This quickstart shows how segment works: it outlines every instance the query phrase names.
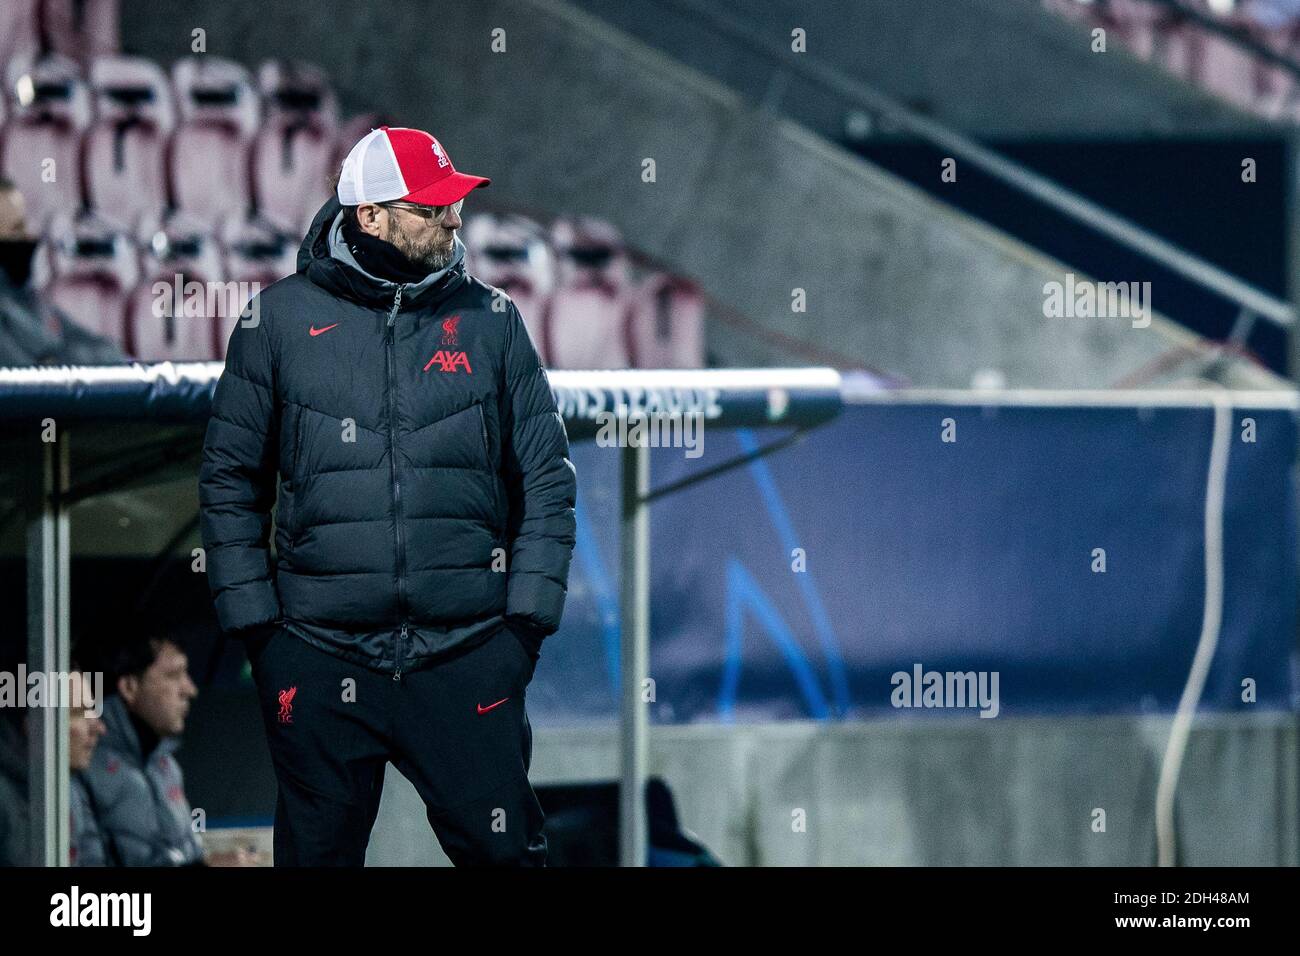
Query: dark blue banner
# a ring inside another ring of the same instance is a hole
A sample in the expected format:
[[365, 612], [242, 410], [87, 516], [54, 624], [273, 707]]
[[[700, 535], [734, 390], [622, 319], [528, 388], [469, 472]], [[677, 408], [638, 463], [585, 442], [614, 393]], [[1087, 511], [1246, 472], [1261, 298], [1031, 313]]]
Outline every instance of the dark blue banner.
[[[652, 507], [651, 715], [656, 722], [942, 716], [1172, 712], [1182, 691], [1201, 629], [1205, 582], [1204, 507], [1213, 414], [1208, 408], [1082, 408], [856, 405], [800, 443], [655, 502]], [[1201, 704], [1208, 711], [1294, 708], [1292, 665], [1296, 631], [1295, 503], [1291, 475], [1297, 428], [1289, 411], [1237, 410], [1233, 414], [1225, 514], [1225, 599], [1221, 635]], [[528, 699], [539, 724], [614, 719], [619, 662], [617, 450], [587, 442], [572, 445], [579, 476], [578, 540], [563, 627], [546, 644]], [[652, 451], [653, 485], [674, 481], [789, 434], [787, 429], [707, 429], [703, 456], [688, 459], [680, 448]]]

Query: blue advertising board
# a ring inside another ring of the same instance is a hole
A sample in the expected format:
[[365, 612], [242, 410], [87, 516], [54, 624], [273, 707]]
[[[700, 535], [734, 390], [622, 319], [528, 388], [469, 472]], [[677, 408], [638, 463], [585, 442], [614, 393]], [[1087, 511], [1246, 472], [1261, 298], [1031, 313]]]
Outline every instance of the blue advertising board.
[[[921, 692], [904, 687], [927, 674], [972, 674], [996, 681], [997, 712], [1005, 715], [1171, 712], [1178, 702], [1201, 629], [1205, 584], [1205, 496], [1213, 411], [1194, 407], [1081, 407], [875, 404], [853, 406], [797, 444], [657, 500], [651, 505], [651, 720], [659, 722], [954, 716], [952, 709], [921, 707]], [[1296, 523], [1292, 471], [1297, 426], [1289, 410], [1234, 410], [1224, 523], [1225, 599], [1220, 639], [1200, 706], [1206, 710], [1293, 709], [1296, 632]], [[541, 725], [614, 719], [619, 668], [619, 449], [575, 440], [572, 453], [579, 478], [578, 535], [563, 626], [546, 643], [529, 696], [530, 712]], [[652, 450], [653, 485], [662, 486], [778, 439], [789, 430], [716, 429], [705, 432], [705, 455], [691, 459], [679, 447]], [[973, 704], [955, 716], [977, 717]]]

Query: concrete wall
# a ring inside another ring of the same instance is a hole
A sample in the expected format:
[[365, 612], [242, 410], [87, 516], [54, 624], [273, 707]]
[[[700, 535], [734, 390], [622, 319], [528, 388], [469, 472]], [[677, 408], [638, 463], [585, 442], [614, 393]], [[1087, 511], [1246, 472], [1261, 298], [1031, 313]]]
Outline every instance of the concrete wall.
[[[1169, 719], [1109, 717], [1065, 720], [947, 719], [845, 724], [702, 725], [652, 728], [650, 768], [673, 788], [682, 822], [729, 865], [1153, 865], [1155, 857], [1154, 795]], [[1178, 793], [1179, 847], [1188, 865], [1298, 865], [1297, 730], [1293, 716], [1258, 718], [1205, 718], [1192, 734]], [[617, 771], [617, 734], [614, 728], [535, 729], [533, 785], [613, 779]], [[379, 865], [446, 865], [411, 785], [391, 768], [367, 861]], [[1106, 832], [1091, 830], [1094, 808], [1106, 810]], [[807, 832], [793, 832], [794, 810], [806, 810]]]
[[[207, 51], [253, 64], [269, 57], [303, 57], [329, 66], [348, 108], [385, 110], [401, 123], [437, 130], [460, 168], [491, 175], [493, 199], [545, 214], [582, 211], [616, 222], [639, 248], [699, 282], [712, 296], [753, 323], [749, 329], [713, 322], [708, 333], [710, 351], [725, 365], [805, 364], [812, 361], [883, 368], [925, 386], [966, 387], [977, 369], [1000, 369], [1011, 386], [1094, 387], [1106, 386], [1184, 339], [1162, 319], [1141, 330], [1122, 320], [1044, 320], [1043, 283], [1062, 276], [1063, 267], [943, 206], [798, 126], [754, 109], [731, 91], [569, 6], [547, 0], [502, 0], [438, 5], [402, 0], [375, 6], [332, 0], [283, 0], [274, 4], [196, 0], [181, 11], [163, 0], [139, 0], [123, 7], [123, 37], [128, 48], [166, 62], [189, 53], [193, 28], [206, 29]], [[505, 29], [506, 53], [490, 53], [493, 29]], [[791, 311], [795, 289], [806, 291], [807, 312]], [[655, 159], [657, 180], [642, 182], [645, 158]]]

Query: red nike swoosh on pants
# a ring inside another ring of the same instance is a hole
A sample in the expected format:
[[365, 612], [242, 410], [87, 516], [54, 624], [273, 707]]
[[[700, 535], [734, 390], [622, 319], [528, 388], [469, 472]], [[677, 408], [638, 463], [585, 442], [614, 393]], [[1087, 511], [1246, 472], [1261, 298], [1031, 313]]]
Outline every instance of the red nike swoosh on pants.
[[309, 328], [309, 332], [312, 337], [317, 336], [338, 326], [339, 322], [319, 329], [317, 329], [314, 325]]
[[500, 700], [486, 707], [480, 704], [477, 705], [477, 710], [478, 714], [483, 714], [499, 706], [509, 700], [511, 698], [507, 697]]

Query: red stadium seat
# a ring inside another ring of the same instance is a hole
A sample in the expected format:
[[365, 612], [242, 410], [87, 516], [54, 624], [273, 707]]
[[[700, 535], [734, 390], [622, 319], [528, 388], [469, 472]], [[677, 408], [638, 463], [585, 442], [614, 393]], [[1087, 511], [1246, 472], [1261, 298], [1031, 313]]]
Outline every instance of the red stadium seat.
[[228, 278], [243, 282], [257, 282], [263, 287], [296, 272], [296, 261], [301, 238], [287, 232], [274, 223], [261, 216], [227, 219], [220, 232], [220, 243], [224, 259], [224, 273]]
[[703, 368], [705, 363], [704, 318], [706, 301], [697, 286], [685, 279], [666, 273], [655, 273], [648, 277], [636, 291], [629, 326], [634, 363], [637, 368]]
[[544, 324], [555, 282], [555, 262], [541, 226], [532, 220], [521, 216], [480, 213], [468, 218], [461, 233], [467, 248], [467, 269], [481, 280], [504, 291], [515, 302], [544, 361], [549, 363], [546, 347], [547, 334]]
[[259, 70], [259, 88], [266, 104], [266, 118], [253, 146], [252, 177], [259, 213], [282, 227], [299, 231], [305, 218], [309, 219], [329, 196], [328, 181], [334, 166], [338, 119], [335, 97], [325, 75], [312, 66], [268, 61]]
[[157, 214], [166, 207], [168, 194], [166, 168], [167, 144], [173, 125], [173, 107], [167, 78], [159, 66], [140, 57], [98, 57], [91, 66], [90, 80], [98, 119], [86, 135], [83, 154], [88, 199], [99, 212], [131, 231], [143, 215]]
[[30, 228], [39, 233], [55, 215], [76, 213], [83, 205], [80, 156], [82, 135], [90, 119], [89, 93], [76, 63], [64, 57], [50, 56], [34, 64], [23, 60], [16, 61], [8, 72], [9, 88], [17, 91], [17, 101], [0, 137], [0, 169], [17, 184], [26, 202]]
[[228, 290], [222, 282], [220, 253], [203, 221], [184, 212], [174, 212], [161, 221], [146, 219], [141, 222], [142, 278], [128, 298], [126, 313], [135, 358], [144, 361], [187, 361], [212, 359], [218, 355], [217, 334], [230, 307], [226, 300]]
[[[246, 300], [282, 278], [296, 272], [296, 258], [300, 239], [285, 232], [275, 224], [263, 218], [228, 219], [222, 227], [220, 236], [224, 257], [224, 272], [226, 281], [241, 284], [240, 310]], [[239, 315], [235, 313], [221, 315], [217, 332], [216, 357], [224, 359], [230, 334]]]
[[0, 69], [16, 58], [28, 58], [36, 56], [40, 52], [41, 42], [39, 24], [39, 14], [40, 0], [5, 0], [0, 5]]
[[1162, 33], [1169, 25], [1168, 10], [1162, 10], [1160, 6], [1139, 0], [1108, 0], [1097, 21], [1113, 35], [1109, 38], [1120, 42], [1132, 52], [1145, 59], [1151, 58], [1157, 50]]
[[[1259, 61], [1254, 54], [1228, 39], [1203, 29], [1197, 29], [1189, 33], [1189, 72], [1186, 77], [1207, 91], [1242, 107], [1250, 108], [1256, 106]], [[1228, 27], [1241, 27], [1246, 22], [1236, 18], [1222, 18]]]
[[1043, 0], [1043, 6], [1052, 12], [1070, 19], [1079, 20], [1086, 20], [1091, 18], [1095, 11], [1095, 5], [1074, 0]]
[[592, 218], [559, 219], [552, 227], [551, 239], [558, 258], [558, 281], [544, 325], [547, 336], [546, 351], [553, 367], [577, 369], [625, 368], [630, 365], [628, 322], [631, 303], [627, 272], [627, 259], [621, 237], [613, 226]]
[[1152, 62], [1187, 82], [1195, 83], [1194, 62], [1199, 50], [1199, 27], [1181, 18], [1161, 27], [1155, 35]]
[[259, 91], [264, 99], [267, 119], [291, 119], [306, 120], [333, 133], [339, 129], [340, 121], [337, 99], [327, 72], [309, 63], [269, 60], [262, 63], [258, 70], [257, 83]]
[[116, 54], [119, 50], [119, 0], [41, 0], [42, 31], [49, 49], [88, 64], [96, 56]]
[[169, 166], [173, 205], [213, 226], [226, 215], [243, 216], [251, 202], [247, 153], [260, 119], [260, 105], [249, 74], [240, 64], [208, 55], [181, 59], [172, 68], [172, 81], [181, 122], [170, 143]]
[[135, 249], [126, 236], [111, 221], [87, 211], [74, 218], [66, 215], [58, 217], [51, 225], [49, 233], [50, 267], [53, 275], [44, 291], [46, 301], [84, 329], [118, 343], [129, 355], [131, 348], [124, 312], [127, 293], [134, 285], [138, 272]]
[[1188, 55], [1186, 18], [1167, 6], [1145, 0], [1107, 0], [1103, 3], [1092, 0], [1043, 0], [1044, 7], [1053, 12], [1079, 22], [1088, 30], [1099, 27], [1105, 29], [1108, 43], [1118, 43], [1139, 57], [1151, 60], [1179, 75], [1186, 75]]
[[[1260, 108], [1267, 115], [1274, 118], [1295, 120], [1300, 113], [1300, 81], [1288, 71], [1274, 66], [1260, 65]], [[1263, 42], [1275, 52], [1296, 62], [1300, 62], [1300, 21], [1278, 25], [1261, 33]]]

